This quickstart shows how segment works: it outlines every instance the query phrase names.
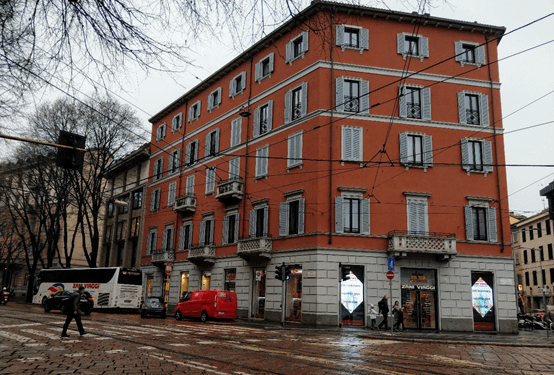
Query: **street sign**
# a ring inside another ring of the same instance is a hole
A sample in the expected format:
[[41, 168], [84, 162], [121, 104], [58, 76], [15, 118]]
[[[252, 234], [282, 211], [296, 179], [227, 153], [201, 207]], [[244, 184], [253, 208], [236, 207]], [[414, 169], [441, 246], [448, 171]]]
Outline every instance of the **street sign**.
[[388, 257], [388, 270], [391, 271], [395, 271], [395, 258], [391, 257]]
[[394, 278], [394, 272], [392, 271], [388, 271], [387, 274], [386, 273], [388, 279], [391, 280]]
[[166, 263], [165, 268], [165, 272], [167, 276], [171, 275], [172, 271], [172, 264], [170, 263]]

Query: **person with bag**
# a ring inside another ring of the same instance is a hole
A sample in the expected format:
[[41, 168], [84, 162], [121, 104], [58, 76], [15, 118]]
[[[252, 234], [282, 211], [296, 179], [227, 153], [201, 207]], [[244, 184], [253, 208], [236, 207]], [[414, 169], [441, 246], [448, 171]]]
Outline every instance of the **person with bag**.
[[392, 328], [397, 330], [395, 331], [405, 330], [404, 326], [403, 317], [403, 313], [402, 309], [399, 304], [399, 301], [395, 301], [393, 308], [393, 312], [396, 318], [396, 320]]
[[67, 330], [72, 320], [75, 319], [79, 332], [81, 336], [87, 334], [82, 325], [81, 318], [83, 314], [79, 308], [79, 303], [81, 296], [85, 290], [84, 286], [79, 286], [78, 292], [74, 292], [70, 295], [68, 299], [64, 301], [62, 308], [62, 312], [66, 314], [66, 320], [64, 324], [61, 336], [62, 338], [69, 337]]
[[377, 328], [380, 329], [383, 325], [385, 326], [385, 330], [388, 330], [388, 312], [389, 314], [388, 300], [389, 296], [385, 295], [378, 303], [379, 313], [381, 313], [383, 317], [383, 319], [380, 323]]

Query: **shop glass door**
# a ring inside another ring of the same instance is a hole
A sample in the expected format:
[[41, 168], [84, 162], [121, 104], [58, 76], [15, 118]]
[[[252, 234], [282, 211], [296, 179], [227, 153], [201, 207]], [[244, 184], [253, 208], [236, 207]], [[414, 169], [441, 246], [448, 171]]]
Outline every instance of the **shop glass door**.
[[289, 277], [286, 281], [286, 309], [285, 318], [286, 320], [301, 321], [302, 301], [302, 271], [301, 266], [294, 266], [296, 267], [291, 269], [291, 273]]
[[412, 269], [407, 269], [403, 268], [401, 271], [401, 291], [402, 299], [401, 303], [404, 316], [404, 324], [407, 329], [437, 329], [436, 288], [436, 270]]
[[472, 303], [473, 307], [474, 329], [476, 331], [495, 331], [495, 314], [493, 280], [493, 274], [489, 272], [471, 272], [472, 290]]
[[266, 276], [265, 269], [260, 268], [253, 270], [253, 281], [252, 316], [256, 318], [264, 318], [265, 310], [265, 302]]
[[364, 295], [364, 270], [363, 266], [345, 265], [340, 264], [340, 271], [341, 278], [340, 283], [340, 304], [341, 324], [348, 325], [364, 325], [365, 310]]

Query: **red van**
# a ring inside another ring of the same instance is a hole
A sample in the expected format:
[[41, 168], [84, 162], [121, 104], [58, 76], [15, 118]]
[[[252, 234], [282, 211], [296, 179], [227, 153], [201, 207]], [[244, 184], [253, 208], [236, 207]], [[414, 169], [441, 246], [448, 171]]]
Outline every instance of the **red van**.
[[201, 321], [205, 323], [208, 318], [235, 319], [237, 315], [237, 297], [235, 292], [219, 290], [201, 290], [199, 291], [190, 291], [185, 296], [177, 305], [175, 309], [175, 316], [176, 320], [180, 320], [184, 317], [200, 317]]

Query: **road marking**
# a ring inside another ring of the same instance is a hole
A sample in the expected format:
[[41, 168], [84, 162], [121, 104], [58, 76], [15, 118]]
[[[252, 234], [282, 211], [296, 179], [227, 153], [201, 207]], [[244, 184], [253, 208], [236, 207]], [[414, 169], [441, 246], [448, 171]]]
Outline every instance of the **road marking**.
[[216, 344], [219, 342], [211, 341], [199, 341], [195, 343], [201, 345], [207, 345]]
[[73, 353], [69, 354], [64, 354], [64, 356], [69, 357], [78, 357], [87, 356], [90, 354], [84, 353]]
[[15, 328], [20, 327], [33, 326], [42, 325], [42, 323], [27, 323], [23, 324], [7, 325], [0, 325], [0, 329], [9, 328]]
[[32, 347], [47, 346], [47, 344], [45, 343], [25, 343], [27, 344], [23, 344], [28, 347]]
[[20, 331], [27, 333], [28, 333], [39, 336], [54, 340], [60, 340], [61, 338], [61, 336], [52, 334], [47, 332], [30, 329], [23, 329]]
[[185, 366], [205, 371], [206, 372], [214, 373], [220, 375], [228, 375], [228, 373], [221, 372], [213, 369], [213, 367], [214, 366], [203, 364], [198, 364], [198, 362], [189, 361], [185, 362], [176, 361], [171, 359], [166, 358], [153, 355], [148, 355], [151, 357], [159, 360], [168, 362]]
[[156, 347], [148, 346], [141, 346], [143, 347], [139, 347], [136, 349], [150, 350], [154, 350], [158, 349]]
[[31, 339], [27, 337], [19, 335], [12, 333], [0, 331], [0, 336], [8, 339], [13, 340], [24, 343], [32, 342], [36, 342], [36, 340]]
[[450, 358], [437, 355], [427, 355], [427, 357], [433, 360], [444, 363], [454, 364], [467, 366], [472, 367], [480, 367], [484, 365], [482, 364], [468, 361], [458, 360], [457, 360]]
[[105, 353], [109, 354], [113, 354], [124, 353], [128, 352], [127, 350], [119, 349], [115, 349], [113, 350], [105, 351]]
[[28, 357], [30, 358], [26, 358], [16, 359], [19, 361], [23, 363], [29, 362], [40, 361], [44, 360], [46, 358], [42, 357]]
[[182, 343], [173, 343], [168, 345], [172, 346], [183, 347], [190, 346], [190, 344]]

